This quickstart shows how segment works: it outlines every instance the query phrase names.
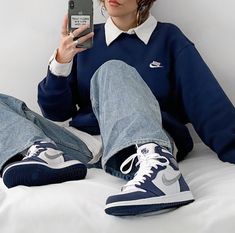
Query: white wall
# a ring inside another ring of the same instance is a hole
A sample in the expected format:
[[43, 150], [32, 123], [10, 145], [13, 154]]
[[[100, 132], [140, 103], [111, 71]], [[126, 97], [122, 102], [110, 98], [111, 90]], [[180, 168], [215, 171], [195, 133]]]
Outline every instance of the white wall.
[[[39, 111], [36, 101], [37, 84], [46, 74], [47, 66], [47, 62], [55, 47], [58, 46], [60, 34], [61, 23], [67, 7], [67, 0], [12, 0], [10, 1], [0, 0], [0, 92], [14, 96], [23, 100], [35, 111]], [[215, 0], [158, 0], [153, 9], [153, 13], [158, 20], [172, 22], [178, 25], [187, 36], [193, 41], [230, 98], [235, 104], [235, 94], [233, 90], [235, 82], [234, 78], [235, 70], [234, 53], [235, 55], [235, 13], [234, 15], [235, 4], [235, 0], [225, 0], [221, 1]], [[102, 22], [106, 19], [100, 14], [100, 9], [95, 0], [95, 16], [96, 22]]]

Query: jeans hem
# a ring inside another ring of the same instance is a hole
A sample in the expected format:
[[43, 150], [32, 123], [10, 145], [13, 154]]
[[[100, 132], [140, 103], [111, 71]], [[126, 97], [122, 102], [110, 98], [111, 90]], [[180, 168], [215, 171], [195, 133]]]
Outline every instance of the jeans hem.
[[[108, 154], [102, 161], [102, 166], [106, 172], [106, 164], [108, 160], [118, 152], [122, 150], [123, 149], [136, 144], [151, 143], [151, 142], [159, 144], [159, 145], [167, 147], [171, 151], [172, 151], [172, 147], [170, 142], [167, 142], [163, 140], [159, 139], [135, 139], [137, 140], [133, 140], [121, 146], [117, 146], [111, 150]], [[117, 175], [113, 174], [117, 172], [120, 173], [120, 172], [115, 170], [116, 171], [111, 175], [117, 176]], [[119, 174], [118, 177], [123, 177], [121, 176]]]
[[[14, 151], [10, 154], [12, 155], [4, 155], [3, 161], [2, 159], [0, 162], [0, 172], [2, 171], [3, 167], [4, 164], [10, 159], [14, 156], [27, 149], [28, 148], [30, 148], [34, 143], [34, 142], [31, 142], [27, 144], [20, 149], [15, 150], [15, 153]], [[35, 142], [38, 141], [39, 140], [35, 140]]]

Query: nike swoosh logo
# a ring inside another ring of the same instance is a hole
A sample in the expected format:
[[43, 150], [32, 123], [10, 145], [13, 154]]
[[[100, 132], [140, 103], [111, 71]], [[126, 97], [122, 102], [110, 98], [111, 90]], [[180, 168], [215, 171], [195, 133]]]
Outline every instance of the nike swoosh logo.
[[151, 63], [150, 63], [149, 67], [152, 68], [162, 68], [163, 67], [160, 62], [154, 61]]
[[53, 155], [46, 154], [48, 153], [46, 152], [45, 151], [44, 155], [46, 158], [52, 160], [50, 159], [55, 159], [59, 158], [62, 154], [61, 153]]
[[162, 68], [163, 66], [156, 65], [150, 64], [150, 66], [149, 64], [150, 68]]
[[169, 186], [173, 184], [179, 180], [181, 176], [181, 174], [180, 172], [177, 176], [172, 179], [167, 179], [165, 175], [166, 174], [163, 174], [162, 179], [163, 184], [167, 186]]

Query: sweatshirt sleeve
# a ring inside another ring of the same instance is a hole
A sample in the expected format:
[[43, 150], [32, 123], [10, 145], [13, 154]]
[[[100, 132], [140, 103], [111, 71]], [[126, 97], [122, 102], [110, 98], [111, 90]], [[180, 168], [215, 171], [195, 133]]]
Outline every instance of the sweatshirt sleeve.
[[192, 43], [181, 50], [177, 55], [175, 62], [176, 89], [180, 100], [179, 100], [184, 110], [187, 117], [204, 143], [217, 153], [221, 160], [227, 162], [235, 163], [235, 110], [233, 105], [226, 95], [213, 75], [206, 64], [201, 57]]
[[77, 75], [76, 66], [77, 64], [76, 59], [76, 55], [74, 58], [72, 70], [68, 77], [65, 77], [54, 75], [50, 70], [48, 66], [47, 76], [39, 83], [38, 88], [38, 103], [42, 112], [43, 116], [51, 120], [56, 121], [63, 121], [67, 120], [76, 114], [77, 108], [76, 104], [77, 102]]

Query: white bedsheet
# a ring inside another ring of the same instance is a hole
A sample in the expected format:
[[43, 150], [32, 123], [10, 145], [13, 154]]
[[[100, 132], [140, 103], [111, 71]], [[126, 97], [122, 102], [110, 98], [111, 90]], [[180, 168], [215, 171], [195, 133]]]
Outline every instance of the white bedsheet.
[[125, 182], [115, 177], [109, 175], [98, 169], [89, 169], [87, 178], [84, 180], [32, 188], [21, 186], [8, 190], [0, 180], [0, 233], [50, 233], [54, 232], [59, 233], [104, 233], [108, 232], [117, 233], [145, 233], [149, 232], [164, 233], [218, 233], [231, 233], [235, 232], [235, 165], [224, 163], [218, 160], [217, 156], [202, 144], [198, 144], [190, 155], [184, 161], [180, 163], [180, 168], [194, 195], [196, 201], [188, 205], [167, 213], [153, 216], [117, 217], [106, 215], [103, 210], [106, 198], [111, 194], [115, 194]]

